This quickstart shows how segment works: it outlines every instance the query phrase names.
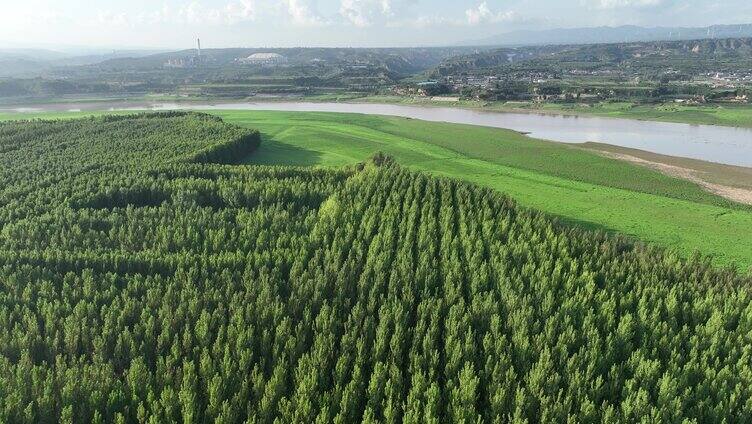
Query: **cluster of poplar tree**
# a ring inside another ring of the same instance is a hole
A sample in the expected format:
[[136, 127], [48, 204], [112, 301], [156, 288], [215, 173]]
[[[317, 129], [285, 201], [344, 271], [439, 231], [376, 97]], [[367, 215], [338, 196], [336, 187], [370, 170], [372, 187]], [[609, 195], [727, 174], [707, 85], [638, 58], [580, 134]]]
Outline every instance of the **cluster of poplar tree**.
[[[715, 269], [707, 258], [682, 259], [673, 254], [619, 237], [572, 228], [525, 209], [495, 191], [406, 171], [380, 155], [362, 166], [338, 170], [227, 165], [257, 145], [257, 135], [199, 114], [164, 114], [71, 121], [0, 124], [1, 178], [16, 185], [4, 188], [0, 210], [0, 422], [194, 422], [254, 423], [445, 422], [752, 422], [752, 280], [729, 270]], [[35, 146], [29, 161], [15, 162], [25, 142]]]

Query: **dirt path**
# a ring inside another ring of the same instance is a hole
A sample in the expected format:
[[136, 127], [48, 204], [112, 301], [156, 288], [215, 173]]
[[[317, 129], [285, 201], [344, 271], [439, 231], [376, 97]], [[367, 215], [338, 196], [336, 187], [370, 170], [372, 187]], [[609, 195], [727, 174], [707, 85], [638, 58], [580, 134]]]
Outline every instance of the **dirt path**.
[[701, 172], [691, 169], [663, 163], [651, 161], [625, 154], [595, 150], [598, 153], [608, 157], [633, 163], [654, 169], [666, 175], [691, 181], [699, 185], [708, 191], [717, 195], [736, 202], [744, 204], [752, 205], [752, 190], [734, 187], [708, 182], [701, 178]]

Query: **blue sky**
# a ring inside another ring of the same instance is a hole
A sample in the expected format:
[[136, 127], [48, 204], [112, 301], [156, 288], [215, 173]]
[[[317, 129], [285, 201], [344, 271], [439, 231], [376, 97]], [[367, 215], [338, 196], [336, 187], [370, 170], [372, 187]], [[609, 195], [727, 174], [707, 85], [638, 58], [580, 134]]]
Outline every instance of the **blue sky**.
[[439, 45], [477, 39], [514, 30], [630, 24], [650, 26], [702, 26], [714, 24], [752, 23], [752, 0], [284, 0], [0, 0], [0, 47], [39, 44], [171, 48], [190, 47], [198, 35], [206, 47], [245, 46], [394, 46]]

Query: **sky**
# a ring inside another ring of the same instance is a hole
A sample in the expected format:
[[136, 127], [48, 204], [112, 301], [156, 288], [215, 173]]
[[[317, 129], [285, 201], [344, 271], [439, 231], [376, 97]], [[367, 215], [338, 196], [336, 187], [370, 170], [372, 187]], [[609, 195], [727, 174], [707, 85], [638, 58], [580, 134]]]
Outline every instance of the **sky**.
[[752, 0], [0, 0], [0, 47], [81, 46], [116, 48], [188, 48], [193, 46], [197, 37], [201, 38], [203, 47], [378, 46], [411, 46], [446, 45], [475, 40], [515, 30], [627, 25], [660, 26], [698, 26], [752, 23]]

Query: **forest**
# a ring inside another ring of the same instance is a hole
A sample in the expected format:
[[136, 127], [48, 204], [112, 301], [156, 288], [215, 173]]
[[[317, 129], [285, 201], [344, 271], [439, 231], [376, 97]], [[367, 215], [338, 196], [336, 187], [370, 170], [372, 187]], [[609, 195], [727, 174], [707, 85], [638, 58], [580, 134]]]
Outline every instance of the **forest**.
[[362, 163], [333, 169], [240, 164], [262, 143], [260, 134], [202, 113], [172, 112], [61, 120], [0, 122], [0, 423], [66, 422], [376, 423], [699, 422], [752, 422], [752, 278], [733, 270], [716, 268], [705, 256], [688, 258], [614, 234], [582, 229], [517, 204], [499, 191], [408, 170], [384, 153]]

